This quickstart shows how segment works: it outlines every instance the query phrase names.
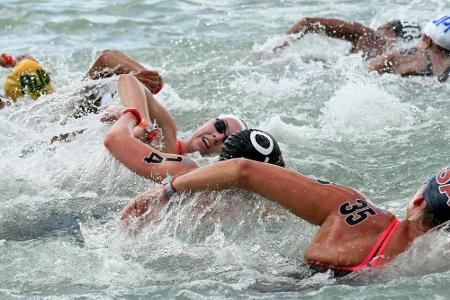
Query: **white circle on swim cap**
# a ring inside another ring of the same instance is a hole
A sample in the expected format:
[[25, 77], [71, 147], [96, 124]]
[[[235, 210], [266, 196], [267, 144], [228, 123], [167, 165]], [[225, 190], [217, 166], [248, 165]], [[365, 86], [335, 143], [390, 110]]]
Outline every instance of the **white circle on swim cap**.
[[[250, 134], [250, 139], [252, 144], [256, 150], [262, 154], [267, 156], [273, 151], [274, 147], [274, 143], [271, 137], [265, 133], [264, 132], [256, 131], [252, 131]], [[265, 137], [269, 140], [269, 147], [267, 148], [262, 147], [256, 140], [256, 135], [261, 135]], [[266, 159], [267, 162], [268, 158], [268, 156]]]
[[423, 32], [432, 39], [434, 43], [445, 49], [450, 50], [450, 14], [446, 14], [439, 17], [430, 21], [424, 28]]
[[400, 20], [401, 26], [402, 27], [401, 32], [401, 36], [403, 39], [410, 40], [420, 38], [421, 28], [417, 21], [413, 20]]
[[219, 118], [230, 118], [238, 122], [242, 130], [248, 129], [248, 127], [246, 123], [240, 118], [234, 115], [228, 114], [222, 114], [217, 117]]

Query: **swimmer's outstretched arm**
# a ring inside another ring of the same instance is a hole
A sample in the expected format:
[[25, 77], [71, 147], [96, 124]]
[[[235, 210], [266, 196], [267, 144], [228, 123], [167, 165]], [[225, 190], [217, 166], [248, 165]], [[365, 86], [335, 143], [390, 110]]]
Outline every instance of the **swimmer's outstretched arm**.
[[405, 53], [397, 52], [386, 54], [381, 55], [374, 58], [369, 61], [368, 66], [369, 70], [376, 71], [380, 73], [391, 73], [404, 75], [421, 73], [426, 71], [427, 67], [426, 55], [423, 50], [418, 50], [414, 53]]
[[125, 113], [119, 119], [111, 128], [104, 138], [104, 145], [116, 159], [123, 163], [126, 167], [135, 172], [139, 175], [150, 179], [158, 183], [168, 175], [177, 176], [187, 173], [198, 167], [197, 163], [187, 157], [161, 152], [140, 141], [134, 137], [133, 130], [137, 124], [135, 116], [130, 113]]
[[135, 75], [140, 82], [141, 82], [154, 94], [158, 93], [162, 87], [162, 79], [157, 71], [147, 69], [136, 61], [122, 53], [118, 51], [110, 50], [105, 50], [95, 61], [86, 74], [90, 79], [96, 79], [110, 77], [114, 75], [127, 74], [131, 73]]
[[172, 183], [174, 188], [178, 192], [212, 190], [221, 190], [233, 188], [240, 188], [257, 193], [278, 203], [299, 217], [313, 224], [320, 225], [324, 222], [326, 218], [334, 214], [338, 211], [337, 207], [348, 201], [353, 201], [357, 199], [364, 199], [365, 197], [353, 189], [312, 179], [290, 170], [269, 164], [243, 159], [232, 159], [227, 161], [215, 163], [198, 169], [175, 179]]
[[[288, 35], [296, 35], [295, 37], [299, 39], [305, 34], [313, 32], [316, 33], [324, 33], [330, 37], [342, 39], [351, 42], [354, 46], [359, 38], [366, 35], [373, 34], [375, 30], [356, 22], [348, 22], [337, 19], [323, 18], [304, 18], [291, 27], [286, 33]], [[274, 50], [288, 46], [289, 42], [285, 42], [284, 45], [275, 48]]]
[[287, 34], [292, 34], [316, 32], [322, 32], [331, 37], [343, 39], [348, 41], [353, 42], [357, 40], [362, 36], [375, 33], [373, 32], [375, 31], [368, 27], [356, 22], [348, 22], [341, 20], [337, 19], [323, 18], [304, 18], [298, 22], [287, 31]]

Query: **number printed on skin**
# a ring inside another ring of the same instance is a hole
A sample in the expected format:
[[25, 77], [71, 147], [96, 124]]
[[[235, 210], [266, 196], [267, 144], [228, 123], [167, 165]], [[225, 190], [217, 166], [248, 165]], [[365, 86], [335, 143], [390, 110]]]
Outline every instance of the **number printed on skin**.
[[345, 203], [340, 206], [339, 211], [340, 215], [345, 216], [345, 221], [348, 225], [352, 226], [357, 225], [365, 221], [368, 217], [376, 215], [376, 212], [370, 207], [366, 201], [360, 199], [356, 199], [356, 204], [351, 205], [349, 201]]

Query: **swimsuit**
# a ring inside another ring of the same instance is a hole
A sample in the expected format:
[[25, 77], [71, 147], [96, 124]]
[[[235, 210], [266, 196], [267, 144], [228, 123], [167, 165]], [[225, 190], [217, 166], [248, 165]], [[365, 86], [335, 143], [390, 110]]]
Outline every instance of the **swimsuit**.
[[183, 152], [182, 145], [181, 141], [177, 139], [176, 142], [177, 150], [177, 154], [179, 155], [183, 155]]
[[308, 261], [308, 262], [313, 270], [320, 270], [324, 271], [331, 270], [335, 271], [335, 276], [342, 276], [347, 274], [353, 271], [358, 271], [364, 268], [371, 267], [382, 267], [383, 265], [379, 259], [382, 258], [382, 254], [384, 250], [387, 246], [398, 226], [401, 223], [394, 217], [386, 229], [381, 235], [365, 259], [359, 264], [355, 266], [336, 266], [316, 261]]

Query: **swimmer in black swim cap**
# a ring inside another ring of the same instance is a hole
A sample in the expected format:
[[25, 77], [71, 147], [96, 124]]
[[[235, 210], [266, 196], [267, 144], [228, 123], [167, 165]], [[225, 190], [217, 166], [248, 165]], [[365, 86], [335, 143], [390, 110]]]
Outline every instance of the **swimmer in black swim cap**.
[[421, 27], [418, 23], [414, 21], [398, 20], [392, 20], [378, 27], [377, 32], [384, 36], [389, 37], [402, 39], [407, 40], [411, 40], [420, 38], [421, 31]]
[[219, 156], [219, 160], [224, 160], [242, 157], [258, 161], [265, 162], [283, 167], [285, 167], [285, 165], [280, 148], [274, 137], [270, 133], [255, 129], [248, 129], [233, 133], [225, 142], [222, 148], [222, 150]]

